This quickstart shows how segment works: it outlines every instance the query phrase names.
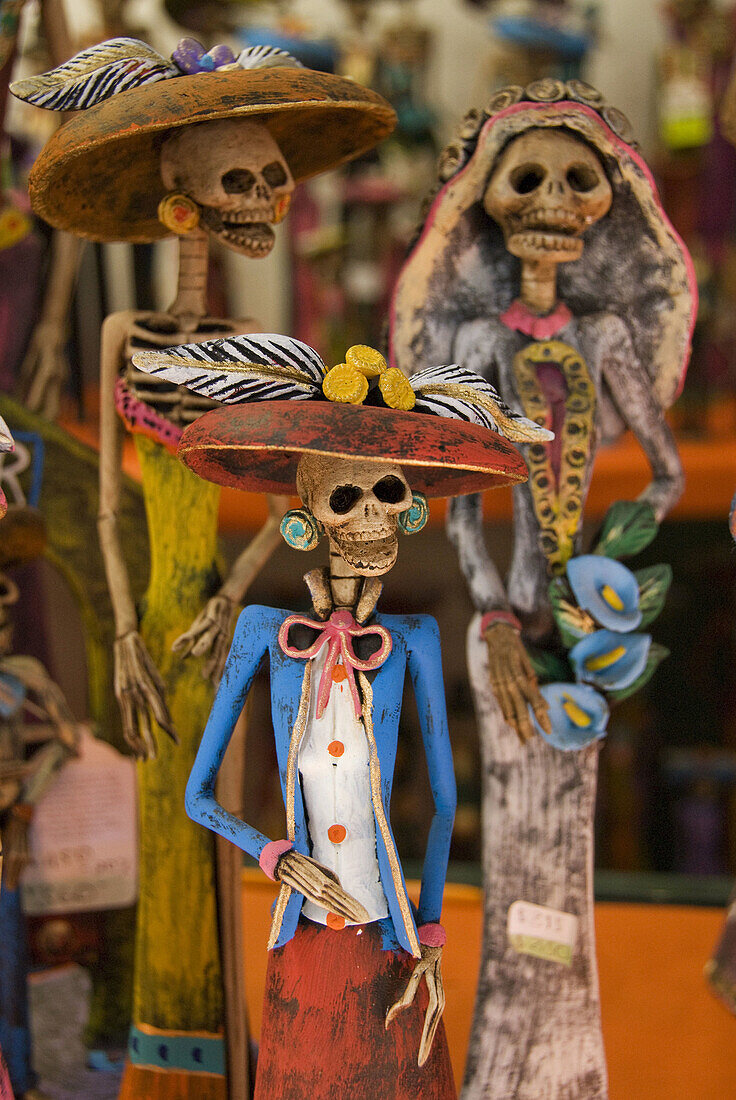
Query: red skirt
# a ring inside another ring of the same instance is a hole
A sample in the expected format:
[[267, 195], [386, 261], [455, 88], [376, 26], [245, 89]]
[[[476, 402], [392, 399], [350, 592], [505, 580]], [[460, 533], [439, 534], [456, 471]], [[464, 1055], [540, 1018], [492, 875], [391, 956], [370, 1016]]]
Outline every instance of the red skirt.
[[416, 962], [408, 953], [382, 950], [381, 933], [376, 923], [335, 931], [301, 917], [293, 938], [282, 947], [272, 950], [269, 956], [254, 1100], [455, 1100], [456, 1093], [444, 1028], [440, 1021], [429, 1058], [421, 1068], [416, 1064], [427, 1002], [426, 983], [422, 980], [414, 1002], [385, 1029], [386, 1010], [402, 995]]

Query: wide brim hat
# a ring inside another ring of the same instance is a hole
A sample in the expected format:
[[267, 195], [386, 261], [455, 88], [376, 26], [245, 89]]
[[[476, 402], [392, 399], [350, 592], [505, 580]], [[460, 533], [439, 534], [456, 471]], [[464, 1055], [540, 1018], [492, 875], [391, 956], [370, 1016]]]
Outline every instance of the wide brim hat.
[[187, 426], [180, 439], [178, 453], [183, 462], [204, 479], [249, 491], [284, 494], [294, 493], [300, 456], [309, 454], [372, 462], [395, 462], [411, 471], [411, 487], [430, 497], [462, 495], [527, 480], [527, 468], [511, 441], [546, 442], [552, 433], [508, 407], [489, 382], [459, 364], [427, 367], [409, 379], [399, 370], [390, 368], [379, 351], [359, 344], [346, 350], [345, 361], [329, 369], [312, 347], [294, 338], [272, 333], [250, 333], [134, 354], [133, 362], [139, 370], [222, 404]]
[[397, 118], [392, 108], [380, 95], [346, 78], [306, 69], [283, 67], [259, 69], [235, 69], [178, 76], [124, 91], [75, 114], [51, 137], [35, 162], [28, 180], [33, 210], [53, 226], [96, 241], [151, 242], [169, 235], [157, 217], [157, 206], [166, 193], [160, 174], [160, 149], [167, 136], [180, 127], [208, 121], [245, 118], [264, 124], [279, 146], [297, 183], [360, 156], [392, 132]]
[[[469, 112], [456, 138], [444, 151], [439, 161], [439, 182], [419, 234], [402, 270], [391, 304], [390, 331], [391, 360], [408, 372], [415, 362], [446, 362], [454, 354], [452, 344], [459, 324], [497, 317], [508, 309], [519, 291], [520, 263], [506, 248], [502, 231], [483, 206], [484, 195], [500, 155], [511, 141], [530, 129], [560, 129], [580, 139], [598, 153], [612, 187], [613, 199], [609, 213], [585, 232], [581, 258], [557, 268], [558, 295], [576, 318], [611, 312], [626, 322], [639, 363], [661, 408], [669, 407], [682, 389], [697, 308], [697, 288], [692, 260], [662, 207], [653, 178], [636, 145], [630, 125], [622, 113], [608, 104], [596, 89], [582, 81], [545, 78], [522, 88], [516, 85], [498, 92], [484, 110]], [[608, 441], [623, 427], [604, 386], [600, 397], [607, 411]]]
[[519, 452], [505, 438], [479, 425], [422, 413], [325, 401], [286, 401], [226, 406], [207, 412], [184, 430], [177, 455], [193, 471], [206, 480], [246, 491], [290, 495], [295, 494], [297, 466], [302, 455], [309, 454], [379, 463], [392, 462], [403, 466], [411, 488], [432, 498], [462, 495], [525, 481], [529, 473]]

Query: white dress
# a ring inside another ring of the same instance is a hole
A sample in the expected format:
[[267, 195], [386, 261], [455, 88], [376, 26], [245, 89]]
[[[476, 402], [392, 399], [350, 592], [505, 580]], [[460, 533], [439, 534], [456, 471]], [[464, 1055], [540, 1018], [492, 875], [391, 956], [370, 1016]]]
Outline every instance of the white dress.
[[[371, 796], [368, 744], [362, 720], [356, 717], [348, 679], [338, 679], [345, 669], [340, 662], [335, 666], [329, 700], [320, 719], [316, 717], [318, 687], [327, 656], [327, 648], [324, 644], [312, 663], [309, 715], [299, 751], [298, 766], [307, 818], [312, 857], [337, 875], [344, 890], [366, 908], [371, 922], [388, 916], [388, 905], [381, 883], [376, 847], [376, 828]], [[328, 911], [307, 900], [302, 909], [303, 915], [318, 923], [327, 924]]]

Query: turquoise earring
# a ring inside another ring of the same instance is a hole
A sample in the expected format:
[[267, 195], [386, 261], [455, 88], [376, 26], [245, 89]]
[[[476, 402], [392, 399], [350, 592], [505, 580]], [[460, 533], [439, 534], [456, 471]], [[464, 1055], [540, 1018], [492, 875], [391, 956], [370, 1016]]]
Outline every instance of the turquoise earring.
[[419, 492], [412, 492], [412, 503], [409, 508], [399, 514], [398, 519], [398, 525], [405, 534], [414, 534], [420, 531], [427, 523], [429, 512], [427, 500], [425, 495]]
[[287, 544], [291, 547], [298, 550], [307, 551], [314, 549], [318, 544], [323, 533], [322, 525], [306, 508], [288, 510], [281, 520], [280, 529], [281, 534]]

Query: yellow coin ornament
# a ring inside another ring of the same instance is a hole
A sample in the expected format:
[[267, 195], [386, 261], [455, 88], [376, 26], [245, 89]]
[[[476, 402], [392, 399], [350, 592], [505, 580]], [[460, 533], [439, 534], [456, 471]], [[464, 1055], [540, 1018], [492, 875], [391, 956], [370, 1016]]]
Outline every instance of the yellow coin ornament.
[[386, 360], [380, 352], [366, 345], [355, 345], [348, 349], [345, 358], [347, 364], [357, 369], [368, 379], [373, 379], [384, 373], [389, 368]]
[[361, 404], [368, 393], [368, 381], [364, 374], [354, 366], [343, 363], [335, 366], [326, 374], [322, 384], [323, 391], [328, 400], [341, 403]]
[[390, 368], [380, 374], [379, 385], [384, 401], [390, 407], [398, 410], [409, 411], [415, 406], [416, 397], [408, 379], [404, 373], [397, 368]]

